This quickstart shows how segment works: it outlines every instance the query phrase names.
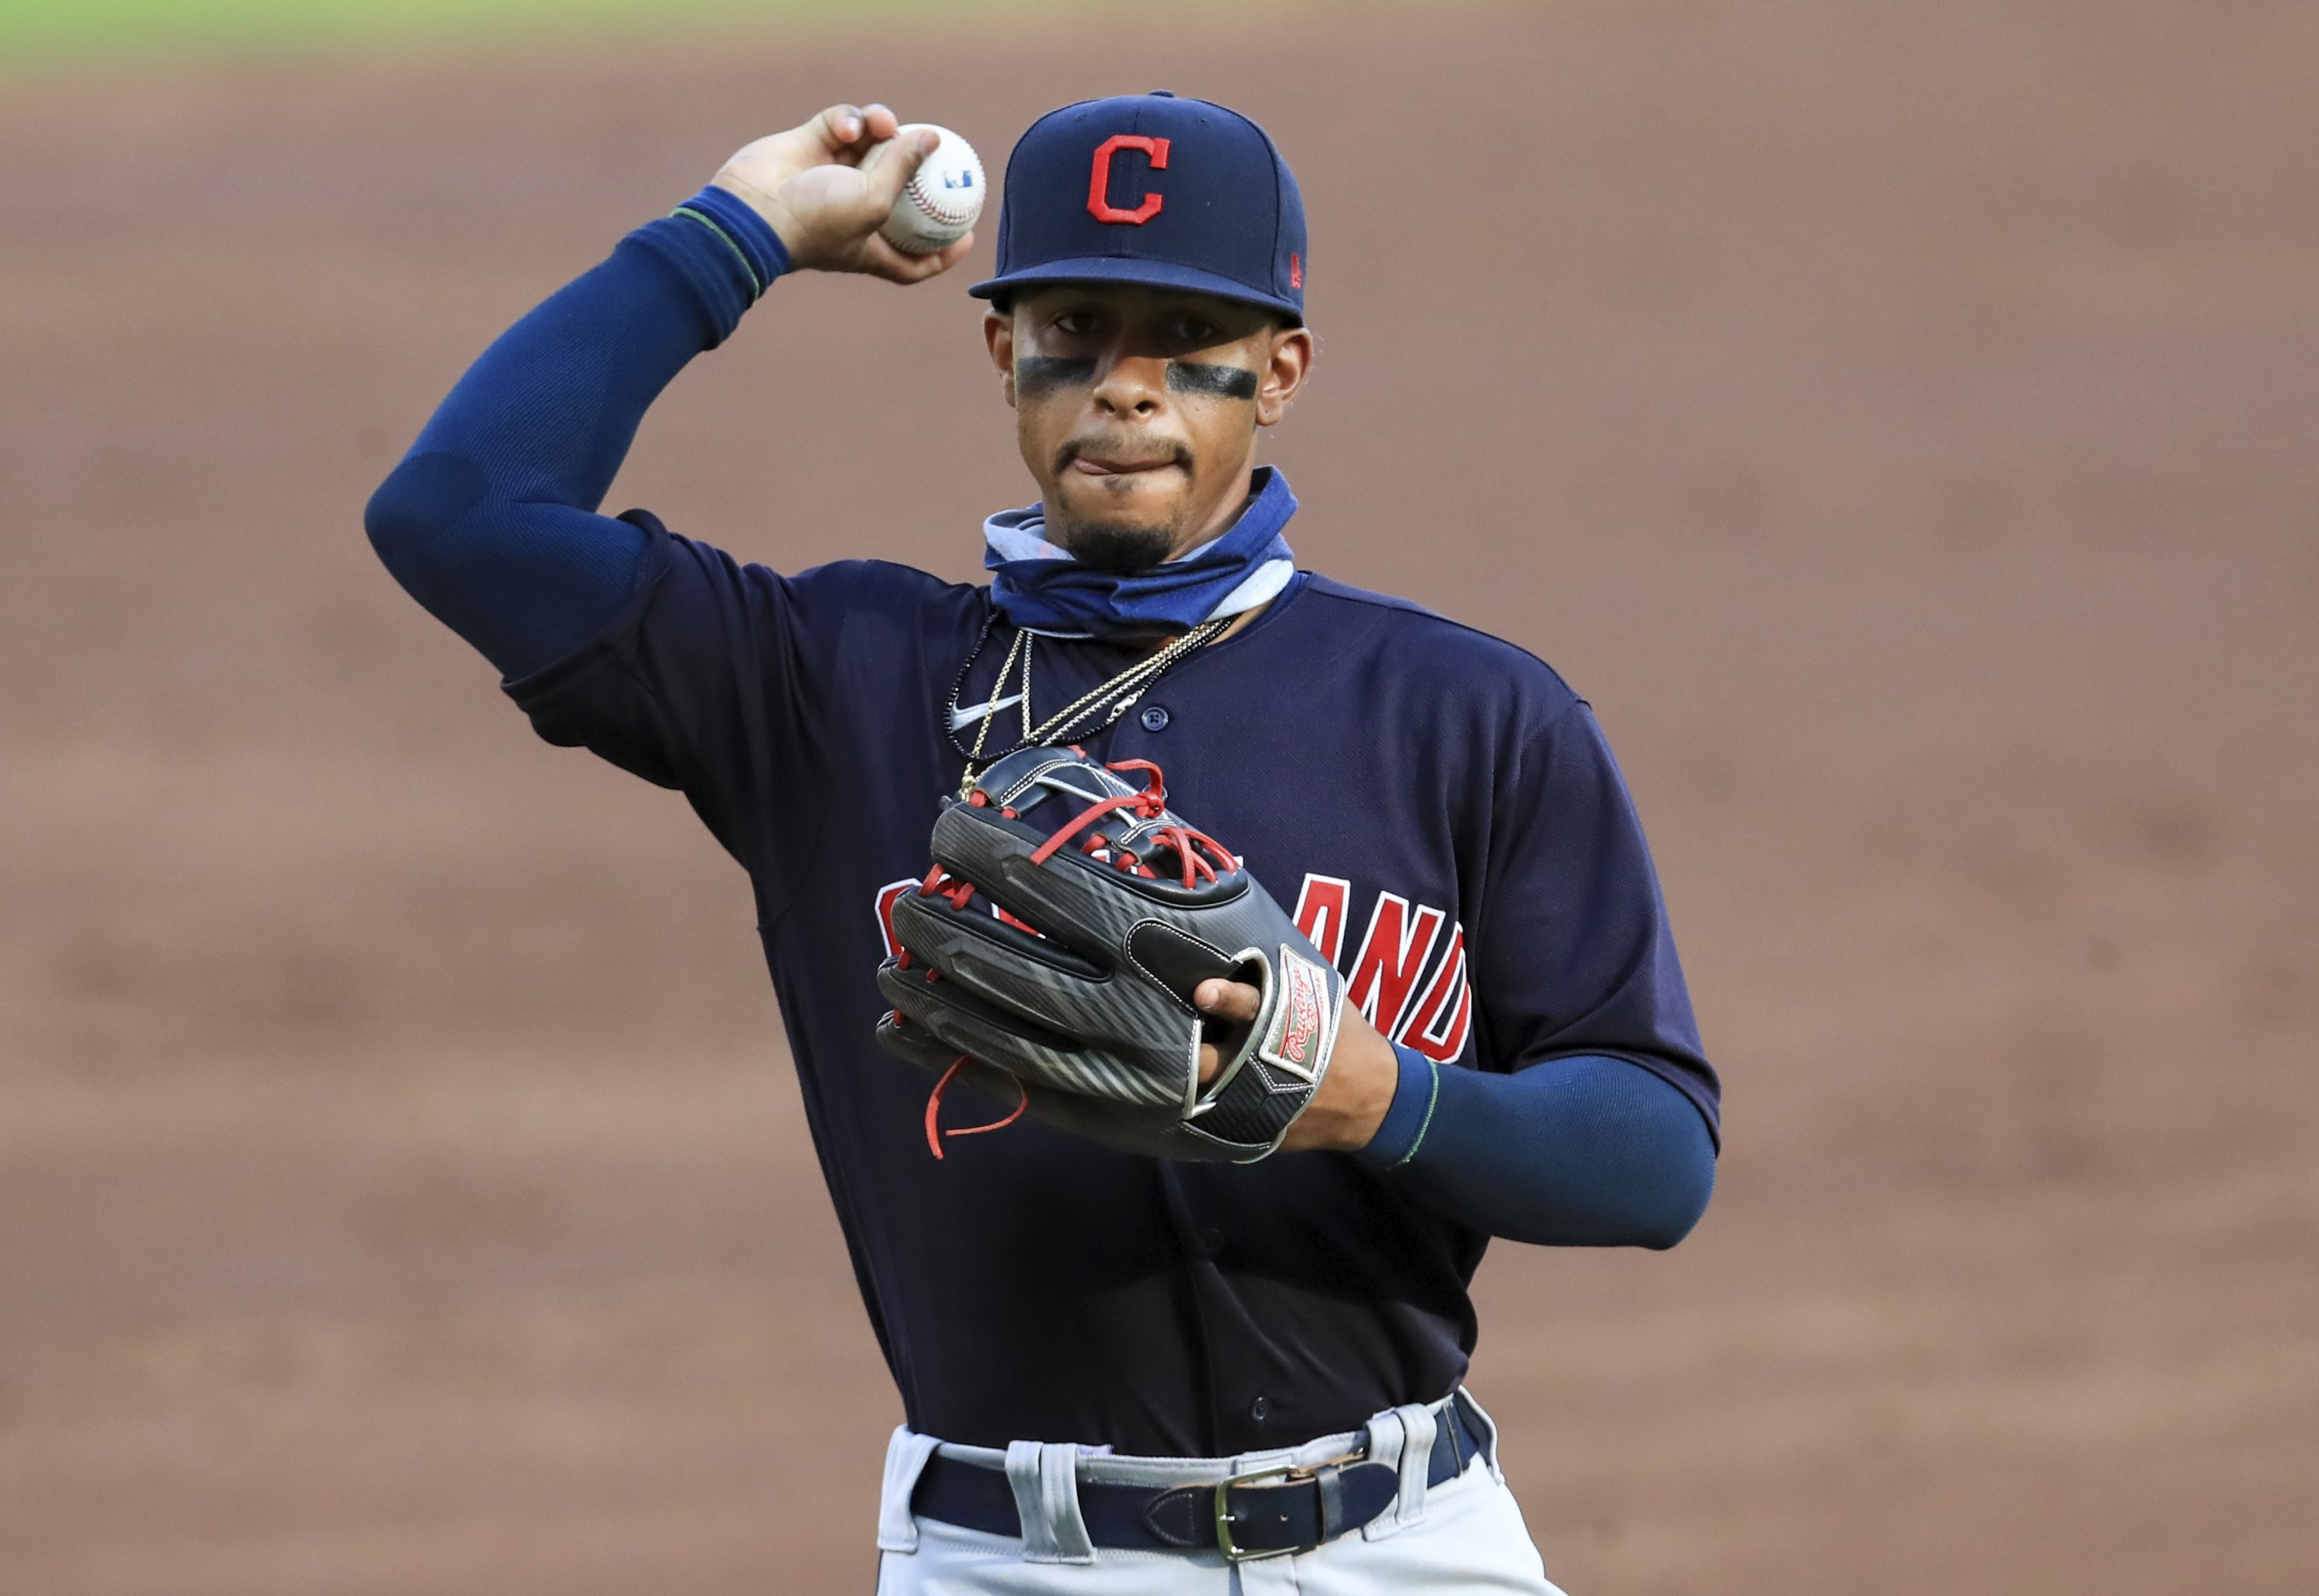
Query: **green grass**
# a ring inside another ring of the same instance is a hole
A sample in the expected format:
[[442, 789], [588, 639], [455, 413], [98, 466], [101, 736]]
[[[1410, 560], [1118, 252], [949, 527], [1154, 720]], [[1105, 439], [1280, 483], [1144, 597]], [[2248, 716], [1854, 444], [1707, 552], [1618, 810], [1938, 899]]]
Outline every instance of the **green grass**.
[[[1103, 0], [0, 0], [0, 69], [35, 70], [91, 61], [351, 53], [533, 42], [552, 46], [623, 37], [650, 39], [664, 28], [722, 17], [757, 30], [836, 30], [859, 22], [916, 14], [963, 27], [989, 14], [1066, 5], [1093, 11]], [[1462, 0], [1253, 0], [1268, 12], [1342, 13], [1458, 8]], [[1168, 5], [1232, 14], [1246, 11], [1251, 0], [1163, 0]]]
[[633, 32], [665, 22], [725, 15], [760, 24], [781, 23], [829, 23], [861, 15], [916, 11], [961, 17], [1026, 0], [0, 0], [0, 62], [34, 63], [91, 59], [295, 52], [536, 37], [546, 28], [561, 37]]

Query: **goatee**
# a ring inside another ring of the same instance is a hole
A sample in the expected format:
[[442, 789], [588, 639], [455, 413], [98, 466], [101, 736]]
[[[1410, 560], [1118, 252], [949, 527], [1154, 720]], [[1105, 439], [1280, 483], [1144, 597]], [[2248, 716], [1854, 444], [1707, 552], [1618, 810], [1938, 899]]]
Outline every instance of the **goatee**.
[[1110, 575], [1130, 577], [1144, 573], [1169, 559], [1175, 544], [1175, 531], [1170, 527], [1095, 524], [1075, 527], [1059, 541], [1078, 564]]

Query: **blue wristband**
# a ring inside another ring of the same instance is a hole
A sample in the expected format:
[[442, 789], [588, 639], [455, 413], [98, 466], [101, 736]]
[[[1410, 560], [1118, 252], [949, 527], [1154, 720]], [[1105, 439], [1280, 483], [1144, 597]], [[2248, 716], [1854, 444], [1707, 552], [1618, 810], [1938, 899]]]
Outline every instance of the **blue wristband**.
[[761, 296], [775, 279], [790, 270], [792, 263], [784, 245], [769, 223], [752, 206], [728, 192], [713, 185], [705, 187], [672, 212], [699, 221], [719, 234], [739, 257]]
[[1394, 1050], [1400, 1061], [1399, 1078], [1393, 1101], [1371, 1141], [1356, 1154], [1376, 1168], [1393, 1168], [1409, 1161], [1422, 1142], [1439, 1095], [1438, 1064], [1414, 1050], [1395, 1044]]

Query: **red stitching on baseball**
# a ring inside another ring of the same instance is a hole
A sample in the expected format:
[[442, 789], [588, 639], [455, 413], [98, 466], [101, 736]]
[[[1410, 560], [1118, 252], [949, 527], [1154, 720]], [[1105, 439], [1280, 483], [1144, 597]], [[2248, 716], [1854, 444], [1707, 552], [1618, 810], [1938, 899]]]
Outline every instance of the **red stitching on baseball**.
[[923, 169], [912, 176], [905, 191], [933, 220], [944, 226], [963, 226], [969, 222], [969, 213], [963, 206], [952, 209], [931, 195], [923, 186]]

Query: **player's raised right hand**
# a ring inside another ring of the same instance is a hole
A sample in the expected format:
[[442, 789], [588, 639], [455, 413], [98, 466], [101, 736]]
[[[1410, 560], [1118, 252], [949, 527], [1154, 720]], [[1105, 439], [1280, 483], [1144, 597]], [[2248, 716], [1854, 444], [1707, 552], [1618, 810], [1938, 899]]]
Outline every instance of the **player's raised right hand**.
[[[937, 141], [937, 135], [921, 129], [900, 140], [898, 122], [891, 109], [874, 103], [867, 107], [835, 104], [799, 127], [753, 141], [735, 154], [711, 181], [747, 203], [774, 229], [797, 268], [864, 273], [907, 284], [935, 276], [957, 262], [972, 245], [970, 232], [933, 256], [906, 256], [879, 233], [907, 183]], [[880, 144], [886, 145], [866, 167], [862, 158]]]

